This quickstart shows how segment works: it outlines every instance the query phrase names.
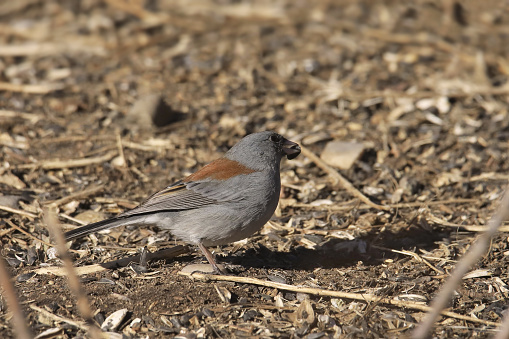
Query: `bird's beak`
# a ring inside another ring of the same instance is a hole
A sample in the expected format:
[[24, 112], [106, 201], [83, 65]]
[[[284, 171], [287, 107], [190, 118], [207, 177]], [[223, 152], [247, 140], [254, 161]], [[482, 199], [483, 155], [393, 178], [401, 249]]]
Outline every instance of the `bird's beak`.
[[287, 157], [287, 159], [291, 160], [295, 158], [301, 153], [301, 149], [299, 145], [298, 144], [293, 142], [286, 139], [285, 138], [283, 145], [283, 150], [285, 153]]

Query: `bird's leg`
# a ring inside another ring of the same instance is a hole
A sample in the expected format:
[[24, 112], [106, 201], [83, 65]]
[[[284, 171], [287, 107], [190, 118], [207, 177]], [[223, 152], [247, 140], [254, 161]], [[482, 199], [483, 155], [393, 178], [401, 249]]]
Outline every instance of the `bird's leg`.
[[198, 246], [201, 250], [202, 251], [206, 258], [213, 268], [215, 273], [218, 274], [230, 274], [225, 270], [227, 269], [223, 269], [219, 268], [215, 261], [213, 254], [200, 242], [199, 244], [198, 242]]
[[140, 266], [145, 267], [147, 267], [147, 257], [148, 251], [146, 247], [147, 246], [144, 246], [141, 253], [140, 258]]

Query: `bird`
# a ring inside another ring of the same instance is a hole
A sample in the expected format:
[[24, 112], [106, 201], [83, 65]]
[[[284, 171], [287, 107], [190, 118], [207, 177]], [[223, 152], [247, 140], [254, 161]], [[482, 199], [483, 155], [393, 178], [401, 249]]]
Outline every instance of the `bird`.
[[224, 245], [247, 238], [262, 228], [265, 223], [271, 218], [278, 204], [281, 186], [280, 173], [280, 164], [283, 157], [292, 160], [300, 154], [301, 150], [299, 145], [272, 131], [263, 131], [245, 136], [221, 157], [211, 162], [192, 174], [151, 195], [136, 207], [111, 218], [79, 227], [65, 233], [66, 240], [70, 241], [92, 233], [120, 226], [155, 226], [161, 229], [169, 230], [172, 235], [187, 243], [198, 246], [216, 274], [225, 273], [217, 264], [212, 254], [207, 247]]

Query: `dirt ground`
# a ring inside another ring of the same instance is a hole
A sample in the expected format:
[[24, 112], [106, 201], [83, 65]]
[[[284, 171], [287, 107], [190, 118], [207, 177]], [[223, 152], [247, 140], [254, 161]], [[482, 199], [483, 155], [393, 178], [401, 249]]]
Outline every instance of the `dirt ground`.
[[[109, 337], [153, 338], [175, 336], [191, 338], [274, 337], [290, 338], [357, 337], [373, 338], [406, 336], [426, 314], [411, 305], [428, 304], [495, 210], [508, 180], [509, 12], [503, 1], [266, 1], [20, 0], [0, 2], [0, 206], [0, 229], [1, 255], [6, 258], [30, 329], [36, 334], [53, 329], [45, 338], [85, 336], [81, 317], [65, 277], [34, 270], [62, 265], [56, 256], [43, 217], [44, 206], [57, 204], [59, 220], [64, 229], [112, 216], [136, 205], [148, 195], [189, 174], [220, 155], [248, 133], [273, 129], [320, 156], [329, 141], [345, 141], [363, 145], [362, 155], [347, 169], [335, 169], [373, 202], [391, 208], [385, 210], [366, 205], [303, 153], [295, 160], [282, 162], [282, 201], [271, 222], [248, 240], [214, 249], [218, 260], [231, 268], [233, 276], [322, 290], [381, 296], [378, 302], [303, 293], [254, 283], [193, 279], [180, 273], [185, 266], [206, 262], [197, 249], [173, 259], [152, 261], [144, 273], [135, 265], [83, 275], [81, 281], [98, 325], [116, 310], [127, 309], [126, 315]], [[487, 253], [455, 292], [449, 311], [469, 318], [442, 316], [432, 335], [439, 338], [492, 336], [507, 307], [509, 239], [499, 232]], [[154, 228], [132, 229], [120, 228], [74, 241], [70, 249], [75, 266], [82, 267], [135, 255], [144, 247], [153, 252], [182, 243]], [[0, 298], [0, 338], [12, 338], [11, 317], [4, 298]], [[387, 299], [400, 301], [399, 306], [388, 305]]]

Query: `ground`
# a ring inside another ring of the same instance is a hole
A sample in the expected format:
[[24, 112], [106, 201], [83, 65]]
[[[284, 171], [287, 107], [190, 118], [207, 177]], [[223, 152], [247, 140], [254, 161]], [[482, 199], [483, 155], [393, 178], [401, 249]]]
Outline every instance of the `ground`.
[[[388, 208], [367, 205], [309, 155], [283, 161], [281, 203], [270, 223], [246, 241], [214, 249], [218, 260], [231, 268], [233, 276], [326, 290], [380, 296], [379, 302], [302, 293], [248, 282], [204, 280], [179, 274], [185, 266], [205, 262], [197, 249], [172, 259], [149, 262], [148, 272], [141, 272], [134, 266], [82, 275], [80, 280], [97, 323], [120, 308], [129, 311], [115, 332], [134, 337], [184, 336], [189, 337], [397, 337], [408, 334], [425, 314], [411, 305], [429, 303], [497, 208], [508, 178], [508, 139], [509, 13], [500, 1], [253, 1], [97, 1], [22, 0], [0, 3], [0, 206], [1, 255], [6, 259], [29, 327], [35, 335], [54, 327], [59, 337], [83, 336], [85, 331], [71, 321], [83, 321], [66, 278], [35, 270], [62, 264], [55, 256], [42, 211], [51, 204], [58, 206], [58, 219], [64, 229], [112, 216], [136, 205], [152, 193], [189, 174], [220, 155], [248, 133], [273, 129], [319, 156], [331, 140], [362, 144], [364, 152], [349, 168], [333, 168], [374, 203]], [[449, 311], [470, 317], [466, 321], [453, 316], [440, 317], [432, 334], [436, 337], [486, 337], [494, 332], [507, 307], [509, 246], [507, 236], [500, 232], [492, 241], [490, 249], [454, 293]], [[96, 234], [74, 242], [70, 254], [77, 267], [128, 257], [146, 247], [151, 252], [181, 244], [167, 233], [152, 228], [117, 228], [106, 234]], [[0, 298], [0, 338], [12, 337], [11, 318], [4, 298]], [[386, 299], [402, 301], [399, 306], [386, 304]], [[138, 317], [142, 326], [130, 325]]]

